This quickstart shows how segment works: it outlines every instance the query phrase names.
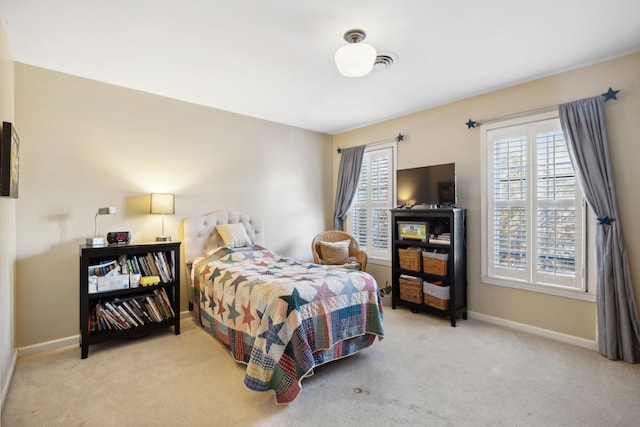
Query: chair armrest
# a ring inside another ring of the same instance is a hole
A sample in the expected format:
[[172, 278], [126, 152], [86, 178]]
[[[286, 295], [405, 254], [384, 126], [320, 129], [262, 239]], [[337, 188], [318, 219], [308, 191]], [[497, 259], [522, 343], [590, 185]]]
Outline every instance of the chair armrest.
[[366, 252], [362, 250], [359, 250], [352, 253], [352, 254], [361, 265], [361, 271], [366, 271], [366, 269], [368, 257]]
[[316, 248], [316, 241], [314, 240], [311, 245], [311, 248], [314, 261], [315, 264], [320, 264], [322, 263], [320, 259], [319, 255]]

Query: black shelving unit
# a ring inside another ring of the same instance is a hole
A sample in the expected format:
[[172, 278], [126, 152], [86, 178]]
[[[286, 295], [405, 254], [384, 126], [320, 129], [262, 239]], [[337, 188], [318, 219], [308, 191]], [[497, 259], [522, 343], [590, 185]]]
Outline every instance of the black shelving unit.
[[[180, 242], [158, 243], [123, 245], [114, 245], [99, 247], [92, 247], [84, 245], [80, 246], [80, 265], [79, 272], [80, 294], [80, 313], [79, 317], [81, 358], [87, 358], [89, 345], [120, 338], [142, 336], [155, 329], [173, 326], [176, 335], [180, 334]], [[89, 267], [122, 257], [144, 256], [149, 253], [159, 253], [162, 252], [167, 253], [172, 261], [170, 266], [172, 279], [168, 281], [149, 286], [140, 286], [132, 288], [111, 290], [91, 293], [89, 289]], [[174, 316], [163, 320], [146, 323], [142, 325], [122, 330], [90, 330], [91, 310], [95, 308], [95, 303], [146, 295], [163, 288], [169, 299]]]
[[[442, 315], [450, 318], [451, 326], [455, 327], [457, 318], [467, 319], [467, 300], [466, 289], [467, 285], [466, 260], [466, 210], [459, 208], [427, 209], [392, 209], [392, 247], [393, 251], [392, 260], [392, 308], [403, 305], [415, 312], [422, 311], [429, 313]], [[399, 279], [402, 274], [419, 278], [430, 282], [439, 281], [443, 282], [443, 286], [448, 286], [450, 298], [448, 308], [442, 309], [429, 305], [405, 300], [401, 298]], [[419, 271], [400, 269], [398, 248], [405, 249], [410, 247], [417, 247], [425, 251], [435, 251], [448, 254], [446, 275], [442, 276], [425, 273], [421, 267]], [[427, 225], [427, 239], [400, 239], [398, 224], [402, 222], [414, 222]], [[430, 243], [428, 236], [444, 230], [450, 234], [449, 242], [438, 240], [436, 244], [432, 239]]]

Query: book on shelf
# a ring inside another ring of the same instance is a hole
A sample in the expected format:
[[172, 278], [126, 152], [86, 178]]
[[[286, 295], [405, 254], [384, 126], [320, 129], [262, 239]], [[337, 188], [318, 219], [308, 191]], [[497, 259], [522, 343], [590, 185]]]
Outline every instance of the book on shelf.
[[163, 289], [153, 291], [158, 293], [167, 310], [169, 317], [171, 318], [175, 317], [175, 313], [173, 309], [170, 301], [166, 292], [164, 288], [161, 288]]
[[163, 320], [163, 318], [158, 308], [155, 300], [154, 297], [150, 295], [146, 297], [146, 303], [148, 307], [149, 312], [154, 318], [157, 322], [159, 322]]
[[104, 302], [105, 306], [113, 316], [113, 317], [117, 319], [118, 323], [126, 329], [131, 327], [130, 323], [129, 323], [127, 318], [123, 316], [122, 312], [114, 305], [110, 302]]
[[104, 302], [104, 310], [102, 310], [104, 316], [106, 320], [110, 321], [113, 326], [118, 329], [128, 329], [128, 323], [121, 315], [115, 307], [108, 302]]
[[141, 326], [141, 325], [145, 324], [144, 320], [140, 317], [138, 315], [133, 309], [131, 305], [130, 305], [128, 301], [125, 300], [120, 303], [121, 305], [124, 309], [132, 318], [137, 324], [137, 326]]
[[163, 265], [167, 274], [168, 280], [170, 282], [174, 280], [174, 273], [172, 265], [168, 257], [167, 256], [166, 252], [160, 252], [163, 261]]
[[121, 321], [119, 320], [115, 314], [108, 310], [102, 309], [101, 314], [102, 318], [104, 319], [108, 326], [108, 330], [122, 330], [126, 329], [126, 325]]
[[160, 252], [157, 253], [153, 253], [153, 257], [160, 277], [163, 283], [167, 283], [171, 281], [168, 274], [164, 260]]
[[90, 332], [117, 330], [123, 330], [142, 326], [146, 324], [157, 322], [161, 322], [175, 317], [175, 313], [171, 305], [171, 302], [164, 288], [160, 288], [143, 294], [126, 298], [114, 298], [107, 300], [95, 302], [90, 309], [88, 322]]
[[431, 239], [429, 241], [430, 244], [448, 245], [450, 244], [450, 241], [447, 240]]
[[103, 261], [96, 265], [88, 266], [88, 276], [105, 276], [113, 274], [117, 271], [119, 272], [119, 266], [117, 260], [113, 259], [114, 260], [109, 260]]
[[134, 307], [141, 316], [145, 319], [145, 323], [152, 323], [155, 321], [149, 314], [144, 306], [144, 299], [139, 297], [135, 298], [132, 298], [131, 301]]
[[143, 256], [138, 256], [134, 257], [138, 263], [140, 267], [141, 274], [144, 276], [148, 276], [151, 275], [150, 271], [147, 265], [146, 258]]
[[166, 319], [171, 317], [167, 308], [164, 303], [160, 295], [156, 290], [153, 297], [155, 300], [156, 304], [163, 319]]
[[95, 265], [88, 266], [89, 284], [91, 289], [89, 293], [101, 292], [106, 290], [119, 289], [123, 287], [118, 284], [118, 286], [99, 286], [96, 282], [96, 278], [101, 277], [107, 277], [134, 274], [139, 274], [142, 276], [154, 276], [159, 278], [162, 283], [170, 283], [175, 280], [174, 269], [175, 253], [171, 250], [169, 254], [162, 252], [151, 252], [141, 255], [132, 255], [128, 257], [124, 256], [119, 260], [113, 259], [105, 260]]

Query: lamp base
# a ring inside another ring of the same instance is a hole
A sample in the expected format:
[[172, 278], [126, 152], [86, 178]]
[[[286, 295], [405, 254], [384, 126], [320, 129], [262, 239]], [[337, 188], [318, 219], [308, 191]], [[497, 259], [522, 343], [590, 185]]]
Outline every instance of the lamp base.
[[105, 246], [105, 241], [104, 237], [88, 237], [86, 240], [87, 247], [88, 246], [96, 247], [101, 246]]
[[171, 237], [169, 236], [158, 236], [157, 238], [156, 236], [156, 241], [161, 242], [169, 242], [171, 241]]

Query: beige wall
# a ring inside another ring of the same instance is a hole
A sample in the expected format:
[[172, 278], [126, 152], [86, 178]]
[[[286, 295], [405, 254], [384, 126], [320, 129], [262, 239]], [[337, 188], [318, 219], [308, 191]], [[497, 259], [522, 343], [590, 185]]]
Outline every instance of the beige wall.
[[[310, 242], [315, 234], [325, 229], [332, 207], [331, 137], [326, 135], [126, 89], [17, 63], [15, 69], [16, 91], [16, 116], [22, 141], [20, 199], [17, 205], [17, 346], [21, 347], [78, 334], [78, 247], [94, 230], [94, 215], [99, 207], [116, 206], [118, 214], [99, 217], [99, 232], [130, 230], [135, 243], [153, 240], [161, 231], [160, 217], [148, 214], [148, 193], [153, 192], [172, 192], [176, 194], [176, 214], [165, 218], [165, 231], [176, 240], [180, 239], [182, 218], [221, 209], [234, 209], [264, 216], [267, 246], [278, 252], [302, 259], [311, 259]], [[187, 308], [187, 287], [182, 281], [182, 310]]]
[[[0, 410], [5, 399], [11, 377], [12, 364], [15, 356], [14, 345], [14, 286], [15, 278], [14, 269], [16, 257], [16, 204], [14, 199], [0, 198], [0, 385], [1, 389]], [[0, 18], [0, 122], [14, 122], [14, 99], [13, 64], [3, 23]]]
[[[634, 279], [640, 255], [636, 236], [640, 236], [640, 226], [632, 218], [640, 203], [632, 191], [640, 172], [634, 164], [639, 155], [633, 126], [640, 108], [640, 96], [636, 90], [640, 83], [640, 53], [494, 92], [334, 136], [332, 145], [329, 136], [151, 95], [16, 63], [15, 67], [16, 121], [22, 141], [20, 198], [16, 205], [16, 345], [20, 347], [75, 335], [78, 331], [78, 247], [93, 231], [94, 214], [99, 206], [117, 206], [118, 215], [100, 217], [99, 231], [131, 230], [134, 242], [152, 240], [160, 231], [160, 219], [147, 214], [148, 193], [156, 190], [177, 193], [176, 215], [165, 218], [168, 234], [180, 239], [182, 218], [218, 209], [231, 208], [264, 215], [268, 246], [283, 254], [310, 260], [309, 243], [317, 232], [330, 226], [338, 160], [335, 149], [388, 139], [402, 132], [407, 139], [398, 145], [398, 168], [453, 162], [457, 163], [459, 205], [468, 209], [468, 234], [469, 310], [589, 340], [595, 340], [595, 307], [593, 303], [481, 284], [480, 277], [480, 131], [465, 127], [466, 119], [482, 120], [543, 107], [602, 93], [610, 86], [621, 90], [618, 101], [607, 102], [607, 119], [622, 223]], [[372, 265], [369, 269], [382, 285], [390, 278], [390, 267]], [[634, 280], [635, 295], [640, 298], [638, 280]]]
[[[629, 56], [530, 82], [341, 134], [334, 136], [334, 148], [353, 146], [391, 138], [399, 133], [406, 134], [405, 142], [398, 143], [398, 169], [452, 162], [456, 162], [458, 177], [458, 204], [468, 210], [467, 230], [468, 250], [468, 298], [470, 311], [594, 341], [596, 316], [594, 303], [483, 284], [480, 281], [480, 202], [480, 129], [467, 129], [465, 123], [469, 118], [479, 121], [550, 106], [603, 93], [610, 87], [621, 90], [617, 101], [606, 102], [606, 117], [619, 205], [623, 230], [626, 240], [636, 300], [640, 302], [640, 279], [637, 268], [640, 264], [640, 223], [634, 219], [640, 208], [640, 200], [637, 196], [637, 184], [640, 180], [640, 169], [637, 165], [640, 153], [637, 125], [640, 108], [640, 52]], [[381, 284], [390, 278], [390, 267], [369, 268]], [[334, 184], [339, 161], [334, 155]]]

